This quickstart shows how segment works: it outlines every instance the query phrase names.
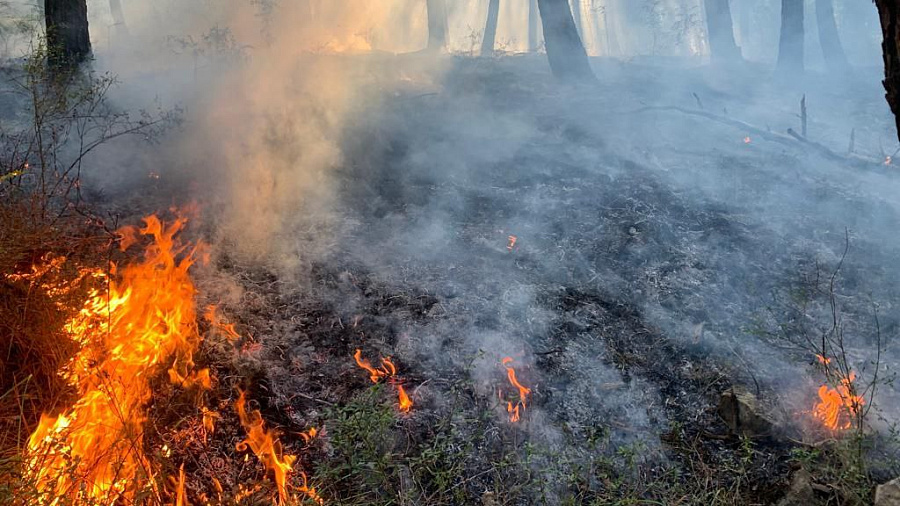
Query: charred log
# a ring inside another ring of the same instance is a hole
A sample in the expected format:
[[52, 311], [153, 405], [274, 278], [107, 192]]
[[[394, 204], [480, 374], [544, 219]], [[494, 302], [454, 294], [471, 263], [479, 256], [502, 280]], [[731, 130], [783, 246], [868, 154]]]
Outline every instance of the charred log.
[[538, 4], [542, 23], [546, 48], [551, 69], [555, 77], [562, 80], [573, 81], [587, 81], [595, 79], [594, 75], [591, 69], [583, 43], [578, 34], [570, 8], [567, 0], [538, 0]]
[[490, 0], [488, 8], [487, 19], [484, 31], [481, 53], [481, 57], [489, 57], [493, 55], [496, 38], [497, 27], [498, 25], [500, 0]]
[[842, 72], [848, 70], [850, 66], [838, 33], [837, 27], [834, 14], [833, 0], [816, 0], [816, 14], [819, 38], [825, 62], [829, 69], [836, 72]]
[[777, 68], [778, 73], [802, 73], [804, 69], [804, 0], [782, 0], [781, 19], [781, 27]]
[[714, 64], [724, 64], [736, 62], [742, 59], [741, 52], [735, 41], [732, 15], [729, 0], [704, 0], [710, 48], [711, 59]]
[[895, 0], [874, 0], [879, 12], [883, 33], [883, 52], [885, 71], [885, 78], [883, 82], [886, 92], [886, 98], [895, 116], [898, 132], [898, 138], [900, 138], [900, 4]]
[[87, 59], [91, 52], [91, 45], [89, 36], [86, 0], [44, 0], [46, 34], [48, 50], [48, 62], [53, 66], [76, 65]]

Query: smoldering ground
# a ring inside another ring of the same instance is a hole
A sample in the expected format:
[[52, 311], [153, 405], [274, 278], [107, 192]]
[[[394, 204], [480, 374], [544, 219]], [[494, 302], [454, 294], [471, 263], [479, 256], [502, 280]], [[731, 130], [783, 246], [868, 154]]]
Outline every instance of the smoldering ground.
[[[98, 64], [122, 76], [115, 100], [124, 108], [160, 103], [183, 109], [184, 123], [149, 148], [116, 143], [97, 155], [89, 183], [126, 214], [153, 211], [145, 207], [199, 200], [217, 260], [202, 285], [262, 348], [253, 355], [270, 415], [293, 430], [322, 421], [326, 406], [341, 405], [368, 386], [351, 361], [354, 349], [396, 357], [417, 407], [400, 425], [411, 441], [430, 441], [448, 419], [453, 446], [475, 445], [460, 455], [468, 500], [497, 489], [498, 476], [514, 480], [513, 502], [563, 502], [572, 488], [562, 467], [591, 468], [582, 478], [588, 491], [608, 486], [590, 463], [611, 456], [610, 474], [651, 473], [670, 467], [691, 473], [682, 446], [701, 446], [713, 465], [739, 456], [740, 443], [711, 438], [728, 432], [715, 410], [721, 394], [735, 385], [752, 389], [793, 438], [817, 438], [810, 412], [822, 378], [804, 336], [819, 336], [833, 325], [828, 282], [833, 277], [848, 355], [863, 378], [871, 378], [876, 357], [884, 379], [897, 371], [896, 343], [898, 186], [895, 167], [881, 163], [895, 150], [890, 115], [882, 100], [877, 67], [838, 77], [814, 71], [790, 83], [770, 81], [764, 63], [724, 71], [682, 60], [593, 60], [598, 84], [566, 87], [552, 80], [542, 55], [511, 55], [490, 59], [421, 54], [422, 15], [409, 3], [389, 2], [360, 11], [336, 2], [312, 22], [298, 1], [261, 17], [254, 6], [236, 1], [227, 8], [154, 6], [130, 23], [133, 40], [158, 42], [160, 51], [138, 44], [98, 51]], [[790, 443], [762, 437], [751, 471], [758, 487], [746, 494], [762, 502], [778, 499], [789, 476]], [[852, 131], [866, 163], [845, 162], [782, 136], [787, 127], [797, 128], [798, 101], [806, 94], [812, 137], [842, 154]], [[497, 391], [506, 384], [500, 359], [513, 357], [522, 381], [534, 390], [521, 424], [509, 424]], [[899, 413], [897, 391], [886, 385], [873, 401], [884, 420], [872, 420], [873, 430], [886, 430]], [[536, 449], [520, 470], [495, 469], [504, 449]], [[417, 19], [398, 34], [382, 28], [407, 19]], [[726, 120], [739, 120], [759, 130], [751, 131]], [[460, 8], [455, 27], [468, 19]]]

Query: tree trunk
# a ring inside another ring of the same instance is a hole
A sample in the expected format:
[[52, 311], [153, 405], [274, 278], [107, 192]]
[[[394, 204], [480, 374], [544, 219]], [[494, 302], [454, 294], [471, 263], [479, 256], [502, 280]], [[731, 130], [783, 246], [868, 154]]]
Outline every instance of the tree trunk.
[[782, 0], [781, 21], [782, 20], [777, 67], [777, 71], [781, 73], [802, 73], [804, 69], [804, 0]]
[[733, 21], [729, 0], [704, 0], [712, 64], [727, 64], [736, 62], [742, 59], [740, 48], [735, 44]]
[[844, 72], [848, 70], [850, 66], [845, 53], [839, 36], [835, 19], [832, 0], [816, 0], [816, 14], [820, 44], [822, 49], [824, 59], [829, 69], [836, 72]]
[[583, 43], [584, 32], [583, 21], [582, 0], [572, 0], [571, 6], [573, 17], [577, 32]]
[[48, 50], [48, 61], [52, 66], [75, 65], [84, 61], [91, 54], [91, 48], [88, 25], [86, 0], [44, 0], [46, 34]]
[[538, 0], [544, 35], [544, 39], [551, 69], [555, 77], [562, 80], [571, 81], [587, 81], [595, 79], [589, 63], [585, 49], [577, 32], [570, 8], [567, 0]]
[[493, 56], [497, 30], [499, 15], [500, 0], [490, 0], [488, 9], [486, 25], [484, 31], [481, 52], [481, 57], [489, 57]]
[[538, 7], [538, 0], [529, 0], [528, 27], [528, 48], [529, 52], [537, 52], [540, 47], [540, 24], [541, 22]]
[[427, 8], [428, 28], [428, 41], [427, 50], [440, 52], [446, 49], [448, 32], [447, 11], [445, 0], [427, 0], [426, 4]]
[[898, 133], [898, 139], [900, 139], [900, 4], [895, 0], [874, 0], [879, 12], [883, 33], [883, 51], [885, 71], [885, 78], [883, 82], [886, 92], [886, 99], [895, 116]]
[[115, 24], [115, 29], [118, 36], [123, 37], [127, 37], [129, 33], [121, 3], [121, 0], [109, 0], [109, 4], [111, 15]]

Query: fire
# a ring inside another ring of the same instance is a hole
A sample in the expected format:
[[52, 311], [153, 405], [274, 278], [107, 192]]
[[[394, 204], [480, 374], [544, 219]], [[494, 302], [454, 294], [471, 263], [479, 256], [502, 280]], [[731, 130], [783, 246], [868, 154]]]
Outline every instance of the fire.
[[744, 143], [747, 144], [751, 144], [752, 140], [750, 136], [746, 136], [743, 140]]
[[[237, 451], [245, 451], [249, 447], [265, 466], [269, 470], [273, 471], [278, 491], [280, 503], [285, 504], [289, 500], [287, 478], [297, 457], [293, 455], [285, 455], [281, 444], [277, 437], [277, 433], [273, 431], [267, 431], [259, 409], [247, 412], [245, 392], [241, 392], [235, 406], [241, 424], [247, 432], [247, 438], [236, 445]], [[318, 495], [315, 489], [308, 486], [306, 474], [301, 471], [299, 474], [303, 482], [298, 490], [317, 503], [322, 505], [324, 502]]]
[[888, 166], [892, 165], [892, 160], [893, 162], [892, 156], [886, 156], [884, 163], [885, 166]]
[[849, 429], [852, 425], [852, 418], [856, 416], [866, 401], [863, 397], [855, 394], [853, 383], [856, 379], [855, 372], [850, 372], [849, 376], [842, 378], [837, 388], [832, 388], [827, 385], [822, 385], [818, 391], [819, 401], [814, 408], [813, 413], [826, 427], [832, 430], [842, 430]]
[[407, 413], [411, 410], [413, 404], [402, 385], [398, 383], [397, 385], [399, 401], [399, 407], [402, 412]]
[[392, 384], [396, 387], [398, 396], [398, 405], [401, 412], [408, 413], [414, 404], [397, 377], [397, 369], [390, 357], [385, 358], [381, 357], [381, 366], [376, 368], [366, 359], [362, 358], [362, 353], [360, 349], [356, 349], [354, 358], [358, 366], [368, 372], [370, 379], [373, 383], [377, 383], [385, 378], [390, 378]]
[[64, 325], [66, 333], [80, 348], [59, 374], [77, 391], [77, 401], [57, 415], [44, 414], [29, 440], [26, 456], [27, 472], [41, 497], [41, 504], [56, 505], [64, 498], [68, 504], [130, 504], [137, 492], [148, 488], [159, 489], [154, 480], [155, 473], [144, 453], [144, 423], [147, 417], [145, 408], [152, 396], [150, 382], [161, 368], [168, 368], [170, 379], [186, 385], [209, 387], [209, 372], [195, 370], [192, 357], [201, 340], [196, 323], [195, 289], [188, 272], [198, 250], [181, 244], [175, 237], [187, 223], [183, 217], [166, 226], [155, 215], [144, 219], [144, 228], [126, 227], [120, 231], [123, 250], [132, 246], [143, 236], [152, 238], [141, 261], [120, 267], [112, 263], [108, 273], [96, 271], [90, 275], [104, 282], [93, 288], [79, 313]]
[[816, 354], [817, 359], [821, 365], [828, 365], [831, 363], [831, 359], [820, 354]]
[[523, 412], [527, 406], [527, 398], [531, 393], [531, 389], [524, 386], [518, 381], [515, 370], [510, 364], [514, 361], [511, 357], [505, 357], [501, 361], [507, 372], [507, 377], [511, 385], [518, 390], [518, 396], [516, 402], [507, 402], [507, 408], [510, 422], [514, 423], [519, 421], [521, 417], [520, 408]]
[[512, 252], [518, 240], [517, 236], [511, 234], [508, 238], [508, 243], [507, 247], [508, 251]]

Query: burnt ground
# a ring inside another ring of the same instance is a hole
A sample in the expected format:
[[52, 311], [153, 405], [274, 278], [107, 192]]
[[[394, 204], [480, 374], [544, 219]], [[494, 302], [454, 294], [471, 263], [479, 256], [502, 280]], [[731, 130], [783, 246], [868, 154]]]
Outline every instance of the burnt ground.
[[[723, 77], [704, 68], [687, 69], [640, 63], [597, 62], [599, 85], [567, 88], [550, 81], [537, 59], [512, 57], [491, 61], [452, 59], [435, 88], [373, 89], [363, 94], [367, 109], [342, 134], [343, 161], [334, 174], [337, 199], [333, 247], [293, 275], [246, 264], [220, 251], [214, 276], [236, 280], [243, 294], [222, 307], [245, 337], [237, 351], [209, 348], [205, 359], [220, 364], [220, 387], [211, 398], [226, 412], [236, 384], [247, 388], [330, 504], [774, 504], [785, 495], [797, 468], [819, 466], [812, 503], [847, 504], [869, 500], [873, 485], [899, 472], [886, 439], [866, 455], [867, 475], [850, 479], [829, 453], [835, 436], [817, 427], [809, 412], [823, 378], [807, 341], [831, 325], [828, 283], [834, 273], [848, 357], [866, 378], [880, 341], [882, 379], [896, 371], [898, 241], [888, 232], [899, 228], [897, 168], [882, 164], [878, 143], [894, 146], [875, 77], [831, 85], [814, 75], [788, 86], [758, 81], [762, 69], [750, 68]], [[855, 128], [856, 148], [875, 162], [841, 161], [798, 143], [793, 145], [680, 111], [645, 109], [649, 105], [673, 105], [747, 122], [769, 133], [796, 127], [795, 104], [807, 92], [817, 141], [844, 155], [848, 128]], [[721, 395], [734, 387], [752, 391], [778, 426], [769, 434], [735, 436], [716, 411]], [[371, 359], [392, 355], [416, 406], [409, 415], [396, 412], [391, 385], [373, 386], [351, 357], [358, 347]], [[510, 424], [497, 392], [507, 388], [501, 357], [512, 356], [522, 383], [534, 389], [522, 421]], [[224, 430], [214, 443], [233, 465], [213, 465], [227, 489], [254, 473], [230, 449], [238, 434]], [[897, 391], [890, 383], [879, 388], [866, 441], [886, 433], [897, 408]], [[324, 435], [307, 446], [295, 435], [311, 426], [324, 427]], [[201, 475], [211, 464], [188, 458], [187, 471]]]

